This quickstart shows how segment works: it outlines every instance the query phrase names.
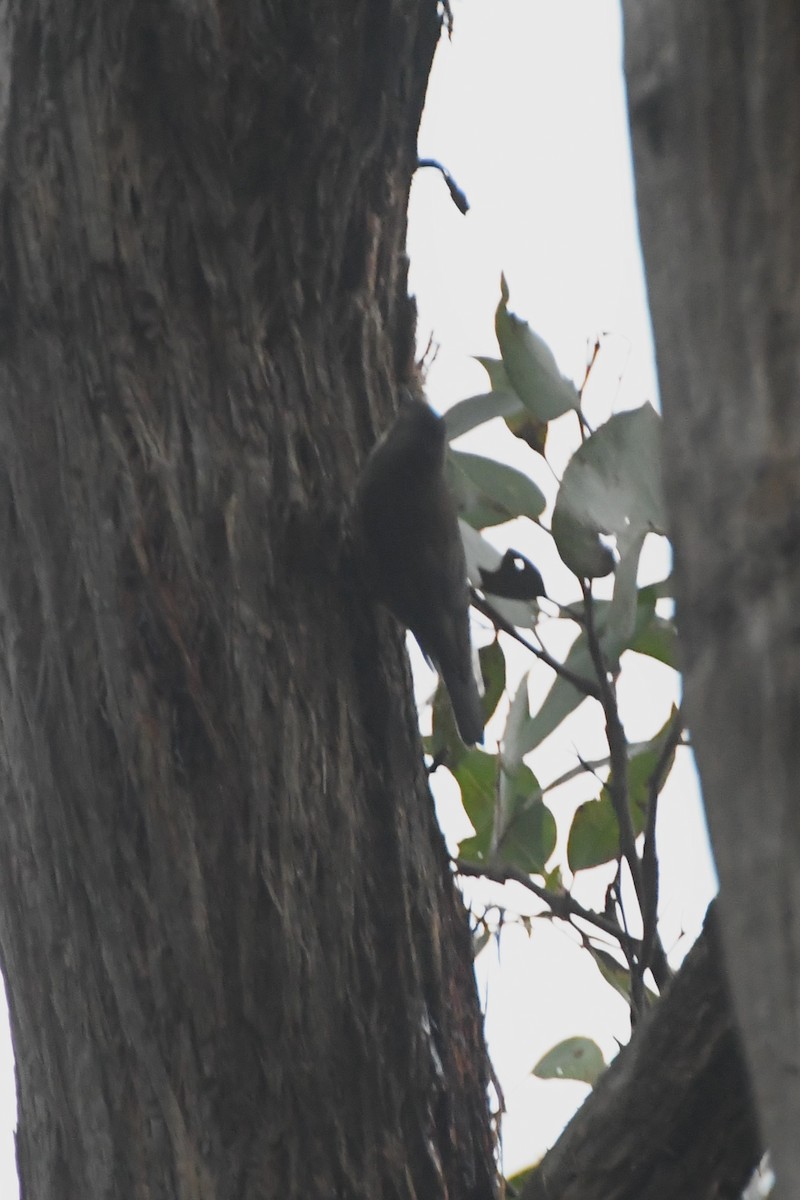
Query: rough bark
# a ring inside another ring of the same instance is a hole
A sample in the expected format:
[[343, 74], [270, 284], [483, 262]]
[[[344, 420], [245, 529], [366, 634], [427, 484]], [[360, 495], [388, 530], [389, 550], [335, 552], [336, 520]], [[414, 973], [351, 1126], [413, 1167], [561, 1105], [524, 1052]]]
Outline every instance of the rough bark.
[[628, 0], [626, 6], [626, 58], [640, 222], [651, 304], [666, 431], [666, 473], [675, 550], [687, 704], [721, 885], [721, 918], [728, 972], [752, 1070], [766, 1139], [772, 1150], [782, 1196], [800, 1196], [800, 976], [800, 808], [796, 791], [800, 768], [800, 553], [800, 288], [800, 14], [794, 0], [716, 0], [702, 5], [663, 0]]
[[467, 933], [422, 773], [402, 632], [365, 602], [339, 534], [360, 461], [389, 416], [394, 383], [411, 369], [414, 311], [406, 293], [405, 212], [419, 117], [439, 25], [434, 0], [326, 0], [209, 4], [28, 0], [2, 8], [2, 253], [0, 257], [0, 781], [0, 938], [20, 1084], [18, 1154], [24, 1197], [49, 1198], [475, 1198], [493, 1194], [493, 1161], [485, 1091], [487, 1073]]
[[624, 1047], [553, 1148], [521, 1190], [520, 1200], [712, 1200], [733, 1200], [741, 1195], [761, 1156], [756, 1114], [740, 1040], [724, 979], [716, 922], [710, 913], [705, 930], [660, 1002], [635, 1032], [630, 1044]]

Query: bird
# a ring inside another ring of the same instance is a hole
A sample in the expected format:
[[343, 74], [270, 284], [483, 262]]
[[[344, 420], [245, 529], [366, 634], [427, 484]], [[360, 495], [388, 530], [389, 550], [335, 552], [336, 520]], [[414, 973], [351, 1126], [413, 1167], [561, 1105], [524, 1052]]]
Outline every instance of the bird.
[[403, 388], [396, 419], [368, 455], [357, 485], [355, 504], [356, 537], [364, 573], [372, 593], [414, 635], [422, 651], [444, 680], [461, 738], [468, 747], [483, 740], [484, 716], [477, 682], [473, 669], [469, 622], [470, 596], [464, 550], [459, 530], [456, 506], [445, 476], [446, 424], [420, 396]]

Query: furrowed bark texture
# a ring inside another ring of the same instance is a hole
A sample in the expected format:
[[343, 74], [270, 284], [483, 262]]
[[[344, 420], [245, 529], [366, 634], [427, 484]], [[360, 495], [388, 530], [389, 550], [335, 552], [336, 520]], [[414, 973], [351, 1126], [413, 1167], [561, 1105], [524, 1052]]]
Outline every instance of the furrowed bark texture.
[[406, 294], [405, 213], [421, 106], [439, 24], [433, 0], [258, 0], [211, 4], [28, 0], [2, 12], [2, 243], [0, 291], [0, 723], [0, 938], [20, 1080], [18, 1154], [25, 1197], [49, 1198], [478, 1198], [493, 1194], [493, 1159], [485, 1092], [487, 1073], [467, 930], [424, 780], [401, 631], [364, 600], [339, 533], [361, 460], [390, 417], [394, 384], [413, 363], [414, 309]]
[[721, 918], [728, 972], [753, 1074], [766, 1139], [772, 1150], [782, 1196], [800, 1196], [800, 817], [797, 782], [800, 772], [800, 143], [800, 12], [792, 0], [717, 0], [700, 6], [661, 0], [626, 2], [626, 58], [640, 223], [649, 286], [666, 431], [666, 474], [675, 547], [687, 704], [721, 884]]

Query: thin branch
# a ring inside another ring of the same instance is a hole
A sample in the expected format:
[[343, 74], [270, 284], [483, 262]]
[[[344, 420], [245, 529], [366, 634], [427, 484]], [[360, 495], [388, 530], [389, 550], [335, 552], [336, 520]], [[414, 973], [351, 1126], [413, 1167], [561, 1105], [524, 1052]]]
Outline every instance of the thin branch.
[[466, 215], [470, 207], [466, 195], [456, 182], [448, 170], [437, 160], [430, 158], [418, 159], [417, 168], [432, 168], [440, 172], [454, 203], [462, 215]]
[[600, 686], [600, 701], [604, 711], [611, 766], [607, 786], [619, 829], [621, 852], [629, 868], [643, 923], [643, 934], [647, 931], [650, 941], [647, 957], [640, 951], [639, 961], [632, 969], [632, 1004], [639, 1006], [643, 996], [643, 976], [649, 964], [659, 985], [669, 978], [670, 970], [658, 936], [654, 906], [657, 902], [658, 888], [658, 864], [655, 858], [648, 858], [648, 871], [646, 876], [636, 849], [636, 837], [630, 810], [628, 788], [627, 741], [619, 714], [615, 687], [611, 680], [595, 624], [590, 584], [582, 583], [585, 606], [587, 642]]
[[635, 846], [635, 834], [628, 800], [626, 739], [619, 713], [615, 689], [610, 680], [610, 675], [594, 622], [593, 601], [590, 585], [583, 580], [581, 584], [584, 598], [587, 642], [599, 685], [599, 699], [604, 711], [611, 768], [607, 786], [619, 827], [621, 849], [629, 867], [640, 907], [643, 905], [641, 866]]
[[530, 891], [546, 904], [554, 916], [569, 923], [575, 918], [580, 918], [612, 938], [621, 945], [626, 941], [636, 944], [635, 939], [630, 938], [617, 922], [584, 907], [568, 893], [555, 893], [538, 884], [520, 869], [510, 866], [497, 866], [470, 863], [460, 859], [455, 859], [454, 864], [458, 873], [465, 876], [488, 879], [493, 882], [504, 884], [508, 882], [515, 882]]
[[657, 938], [657, 913], [659, 890], [658, 860], [656, 850], [656, 821], [659, 796], [668, 775], [676, 749], [681, 743], [683, 732], [682, 714], [679, 709], [673, 717], [648, 785], [649, 794], [643, 846], [642, 869], [647, 905], [642, 911], [643, 928], [642, 949], [642, 971], [651, 966], [656, 977], [664, 964], [658, 962], [655, 953]]
[[627, 915], [622, 897], [622, 861], [618, 859], [614, 887], [616, 905], [619, 915], [619, 920], [628, 940], [622, 947], [625, 955], [630, 977], [630, 1003], [632, 1024], [636, 1023], [637, 1016], [644, 1011], [644, 988], [643, 971], [640, 966], [641, 960], [641, 945], [637, 947], [638, 955], [632, 951], [633, 943], [628, 926]]
[[587, 364], [585, 372], [584, 378], [578, 390], [579, 395], [582, 401], [584, 391], [589, 381], [590, 376], [600, 351], [601, 347], [600, 339], [596, 337], [590, 360]]
[[[541, 786], [536, 796], [543, 796], [584, 774], [592, 774], [604, 788], [606, 782], [598, 773], [600, 768], [608, 767], [610, 760], [609, 756], [593, 760], [585, 760], [578, 754], [578, 765], [571, 768], [545, 785]], [[628, 756], [632, 757], [650, 747], [651, 739], [628, 744], [626, 750]], [[677, 746], [687, 746], [688, 744], [681, 735], [678, 740]]]
[[488, 600], [473, 587], [470, 589], [472, 605], [490, 620], [496, 629], [508, 634], [583, 694], [601, 700], [600, 689], [593, 682], [578, 675], [567, 668], [551, 655], [543, 646], [537, 647], [520, 634], [516, 629]]

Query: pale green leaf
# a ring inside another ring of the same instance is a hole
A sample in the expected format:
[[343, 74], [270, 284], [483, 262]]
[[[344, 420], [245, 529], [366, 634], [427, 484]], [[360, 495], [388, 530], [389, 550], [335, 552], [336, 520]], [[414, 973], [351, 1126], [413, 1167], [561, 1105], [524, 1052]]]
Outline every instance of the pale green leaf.
[[532, 1074], [543, 1079], [569, 1079], [587, 1083], [593, 1086], [606, 1067], [606, 1063], [600, 1047], [592, 1039], [585, 1037], [571, 1037], [560, 1042], [544, 1055], [533, 1068]]
[[597, 544], [599, 534], [616, 536], [619, 555], [624, 558], [630, 548], [648, 531], [663, 533], [666, 527], [661, 480], [661, 452], [660, 419], [650, 404], [614, 415], [578, 448], [566, 468], [554, 509], [553, 531], [560, 554], [571, 570], [580, 575], [589, 549]]
[[451, 450], [448, 455], [449, 462], [455, 469], [449, 477], [457, 497], [466, 501], [462, 513], [471, 524], [476, 524], [469, 518], [469, 510], [477, 506], [498, 518], [485, 523], [494, 524], [520, 516], [537, 519], [545, 508], [546, 500], [542, 492], [529, 477], [517, 469], [489, 458], [465, 452]]
[[512, 417], [525, 410], [518, 396], [512, 391], [503, 392], [493, 391], [472, 396], [461, 401], [451, 407], [444, 415], [448, 439], [451, 441], [492, 419]]
[[504, 366], [513, 388], [527, 409], [540, 421], [549, 421], [572, 409], [579, 408], [579, 397], [574, 384], [560, 373], [553, 353], [541, 337], [533, 331], [527, 323], [507, 309], [508, 291], [504, 277], [501, 281], [501, 299], [496, 311], [495, 326]]

